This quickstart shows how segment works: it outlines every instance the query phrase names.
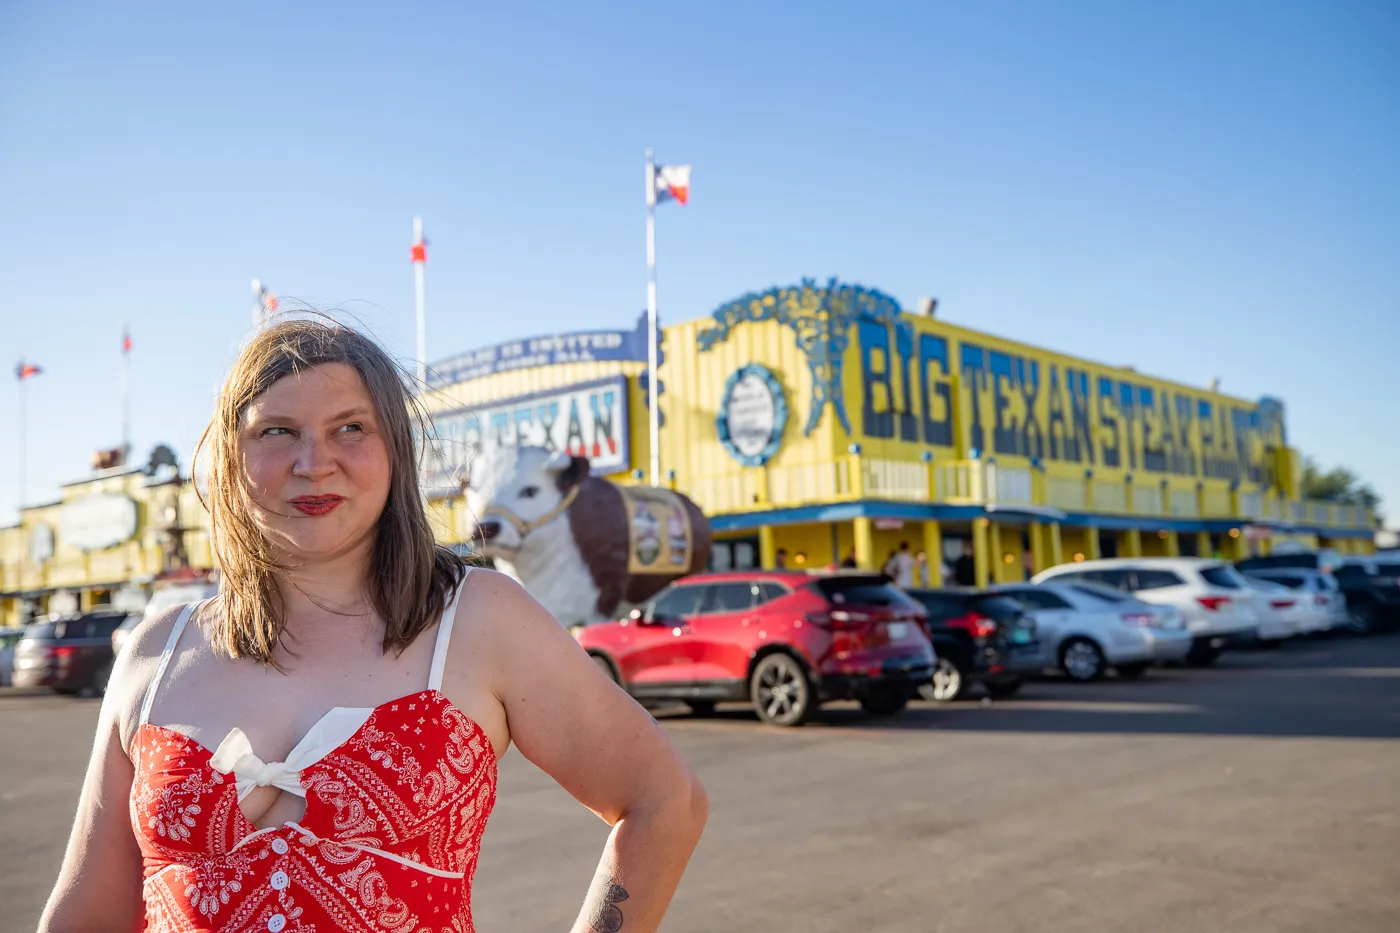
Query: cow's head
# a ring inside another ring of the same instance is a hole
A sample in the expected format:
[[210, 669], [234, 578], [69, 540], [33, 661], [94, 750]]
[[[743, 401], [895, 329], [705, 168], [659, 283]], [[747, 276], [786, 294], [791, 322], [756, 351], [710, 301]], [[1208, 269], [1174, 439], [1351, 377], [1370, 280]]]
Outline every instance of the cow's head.
[[563, 513], [580, 483], [590, 474], [590, 464], [587, 458], [549, 453], [543, 447], [498, 447], [490, 457], [473, 463], [468, 484], [467, 499], [470, 513], [478, 518], [470, 540], [483, 546], [486, 553], [506, 557], [521, 552], [534, 529], [552, 521], [563, 520]]

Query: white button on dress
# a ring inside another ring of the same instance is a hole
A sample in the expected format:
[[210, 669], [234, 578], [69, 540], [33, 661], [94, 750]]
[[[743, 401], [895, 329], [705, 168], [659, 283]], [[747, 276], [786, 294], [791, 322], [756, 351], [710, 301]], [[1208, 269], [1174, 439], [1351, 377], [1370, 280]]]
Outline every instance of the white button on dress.
[[274, 838], [271, 843], [271, 847], [274, 852], [280, 855], [285, 854], [289, 851], [289, 846], [285, 839], [279, 838]]
[[270, 933], [281, 933], [286, 924], [286, 917], [279, 913], [271, 916], [267, 923], [267, 928]]
[[279, 891], [286, 889], [290, 883], [288, 875], [284, 871], [278, 870], [273, 873], [270, 878], [270, 884], [273, 889]]

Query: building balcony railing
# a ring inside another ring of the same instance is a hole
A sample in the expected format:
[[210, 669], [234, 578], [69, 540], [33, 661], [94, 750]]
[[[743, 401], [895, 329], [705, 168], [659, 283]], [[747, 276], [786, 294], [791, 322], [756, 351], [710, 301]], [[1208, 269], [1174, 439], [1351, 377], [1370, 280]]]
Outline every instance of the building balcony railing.
[[967, 460], [922, 463], [848, 455], [829, 462], [742, 470], [694, 480], [687, 491], [710, 515], [869, 499], [903, 502], [930, 502], [958, 505], [1042, 506], [1065, 511], [1182, 519], [1207, 518], [1331, 528], [1359, 529], [1373, 527], [1375, 518], [1369, 509], [1314, 501], [1289, 501], [1270, 494], [1175, 486], [1159, 482], [1050, 475], [1031, 468], [998, 465], [995, 461]]

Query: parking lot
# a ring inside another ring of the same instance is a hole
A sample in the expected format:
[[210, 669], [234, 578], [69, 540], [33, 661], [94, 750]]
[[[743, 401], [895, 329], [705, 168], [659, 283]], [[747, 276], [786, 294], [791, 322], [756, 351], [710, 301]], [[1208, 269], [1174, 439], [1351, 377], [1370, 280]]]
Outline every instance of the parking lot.
[[[712, 819], [664, 927], [669, 931], [1036, 931], [1317, 931], [1394, 933], [1400, 926], [1396, 862], [1400, 844], [1400, 635], [1294, 643], [1275, 651], [1226, 655], [1215, 669], [1158, 669], [1139, 682], [1032, 682], [1018, 700], [996, 703], [914, 704], [901, 718], [875, 723], [850, 704], [829, 708], [815, 724], [787, 731], [762, 727], [740, 706], [700, 720], [667, 709], [656, 712], [699, 770], [712, 798]], [[32, 930], [61, 856], [97, 710], [96, 701], [0, 691], [0, 932]], [[513, 751], [502, 764], [499, 802], [487, 835], [474, 898], [481, 931], [567, 930], [593, 869], [607, 829]]]

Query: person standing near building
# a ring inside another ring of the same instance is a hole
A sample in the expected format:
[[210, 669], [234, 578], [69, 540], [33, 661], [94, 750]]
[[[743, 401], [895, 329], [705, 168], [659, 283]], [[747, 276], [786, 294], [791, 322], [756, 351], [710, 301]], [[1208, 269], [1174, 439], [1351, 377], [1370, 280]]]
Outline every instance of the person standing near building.
[[778, 548], [775, 554], [774, 565], [775, 569], [780, 570], [787, 569], [787, 553], [785, 548]]
[[962, 552], [955, 562], [953, 569], [954, 582], [959, 586], [976, 586], [976, 573], [975, 550], [970, 540], [962, 540]]
[[898, 550], [891, 558], [891, 568], [893, 572], [889, 574], [897, 586], [904, 588], [909, 588], [913, 587], [915, 560], [908, 541], [902, 541]]

